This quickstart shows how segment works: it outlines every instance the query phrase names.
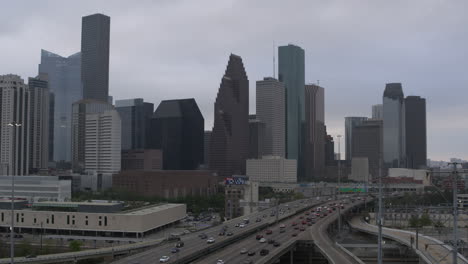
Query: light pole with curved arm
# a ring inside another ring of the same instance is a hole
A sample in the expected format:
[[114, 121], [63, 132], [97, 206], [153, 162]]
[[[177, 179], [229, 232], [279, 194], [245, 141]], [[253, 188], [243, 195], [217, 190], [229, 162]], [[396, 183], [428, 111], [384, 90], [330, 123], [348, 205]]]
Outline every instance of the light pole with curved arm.
[[[11, 218], [10, 237], [10, 251], [11, 263], [14, 264], [14, 178], [15, 170], [13, 170], [13, 172], [11, 176], [11, 183], [12, 181], [11, 188]], [[15, 135], [15, 140], [16, 138], [16, 128], [20, 127], [23, 125], [15, 121], [13, 122], [7, 124], [7, 125], [13, 128], [13, 132]]]

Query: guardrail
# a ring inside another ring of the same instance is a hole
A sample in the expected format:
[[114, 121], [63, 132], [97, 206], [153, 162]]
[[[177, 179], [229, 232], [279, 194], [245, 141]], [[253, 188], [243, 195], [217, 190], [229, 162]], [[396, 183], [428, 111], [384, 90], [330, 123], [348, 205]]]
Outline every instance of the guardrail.
[[340, 244], [336, 242], [335, 241], [335, 245], [340, 249], [346, 253], [346, 254], [352, 258], [357, 262], [360, 264], [365, 264], [364, 262], [355, 255], [352, 253], [347, 249]]

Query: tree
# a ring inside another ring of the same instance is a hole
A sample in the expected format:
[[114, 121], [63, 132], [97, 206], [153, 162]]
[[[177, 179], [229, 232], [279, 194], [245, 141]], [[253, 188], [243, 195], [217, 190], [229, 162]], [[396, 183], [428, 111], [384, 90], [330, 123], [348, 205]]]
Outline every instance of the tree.
[[419, 218], [417, 216], [413, 215], [409, 220], [409, 226], [414, 228], [419, 226]]
[[70, 250], [74, 252], [81, 251], [82, 243], [83, 242], [76, 240], [74, 240], [70, 242], [69, 245]]
[[428, 214], [424, 214], [420, 217], [419, 222], [419, 226], [430, 226], [432, 224], [432, 220], [430, 218]]
[[18, 247], [19, 249], [19, 255], [22, 256], [26, 256], [32, 254], [33, 249], [31, 244], [29, 240], [27, 239], [23, 239], [19, 245]]

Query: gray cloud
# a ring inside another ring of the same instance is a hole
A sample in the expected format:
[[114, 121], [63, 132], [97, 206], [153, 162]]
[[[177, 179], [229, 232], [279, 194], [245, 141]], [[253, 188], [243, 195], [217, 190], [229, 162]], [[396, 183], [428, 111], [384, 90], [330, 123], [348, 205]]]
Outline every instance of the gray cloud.
[[65, 56], [80, 50], [81, 16], [98, 12], [111, 16], [111, 42], [110, 93], [117, 99], [140, 97], [157, 105], [162, 99], [192, 97], [196, 99], [205, 117], [207, 130], [212, 126], [213, 102], [230, 52], [243, 56], [251, 87], [251, 112], [255, 112], [255, 81], [272, 74], [272, 41], [279, 45], [295, 42], [306, 50], [306, 78], [309, 83], [318, 80], [326, 90], [326, 121], [331, 135], [344, 134], [344, 115], [370, 115], [370, 105], [380, 102], [385, 82], [403, 82], [405, 95], [420, 95], [427, 99], [428, 121], [428, 157], [435, 159], [445, 159], [455, 156], [468, 159], [467, 121], [465, 116], [468, 106], [466, 102], [468, 78], [466, 73], [468, 58], [467, 46], [468, 39], [466, 11], [468, 7], [467, 1], [422, 0], [416, 1], [397, 0], [315, 1], [305, 0], [289, 1], [271, 0], [251, 1], [247, 0], [155, 1], [11, 1], [3, 6], [5, 11], [0, 18], [0, 73], [17, 73], [25, 78], [36, 75], [41, 47]]

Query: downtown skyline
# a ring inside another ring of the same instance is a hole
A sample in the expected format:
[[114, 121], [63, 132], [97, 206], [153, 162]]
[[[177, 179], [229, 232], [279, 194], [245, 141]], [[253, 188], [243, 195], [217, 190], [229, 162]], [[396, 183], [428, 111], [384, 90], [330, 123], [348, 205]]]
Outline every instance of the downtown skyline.
[[[463, 100], [468, 94], [465, 88], [468, 82], [463, 73], [464, 64], [456, 61], [466, 61], [467, 53], [456, 34], [463, 34], [465, 29], [455, 32], [456, 25], [463, 25], [461, 6], [439, 4], [432, 0], [416, 13], [405, 11], [395, 24], [382, 22], [392, 14], [384, 8], [394, 8], [399, 4], [366, 5], [366, 10], [348, 9], [339, 4], [326, 5], [314, 3], [308, 6], [325, 10], [318, 22], [311, 18], [292, 19], [290, 25], [283, 25], [266, 17], [255, 17], [255, 11], [279, 12], [278, 5], [273, 2], [263, 10], [261, 4], [248, 4], [242, 1], [232, 5], [222, 2], [212, 2], [209, 10], [214, 14], [213, 18], [188, 14], [192, 4], [168, 3], [142, 5], [138, 7], [107, 7], [103, 1], [94, 6], [90, 2], [56, 15], [49, 21], [42, 11], [41, 18], [32, 16], [19, 23], [14, 23], [14, 18], [0, 29], [0, 47], [6, 52], [0, 53], [0, 59], [12, 62], [0, 65], [0, 72], [19, 74], [23, 77], [35, 76], [40, 58], [40, 49], [46, 49], [66, 57], [80, 50], [81, 17], [94, 12], [100, 12], [112, 17], [110, 59], [109, 94], [116, 99], [142, 98], [156, 105], [162, 100], [195, 97], [205, 118], [205, 129], [210, 130], [213, 123], [213, 104], [227, 55], [232, 52], [242, 56], [251, 87], [264, 77], [273, 76], [273, 41], [279, 46], [291, 43], [301, 46], [305, 50], [306, 72], [306, 83], [314, 83], [320, 80], [320, 84], [325, 90], [325, 121], [328, 133], [334, 136], [338, 134], [344, 135], [344, 116], [371, 116], [371, 105], [382, 103], [382, 94], [387, 82], [402, 82], [406, 95], [418, 95], [427, 99], [428, 158], [435, 160], [447, 160], [452, 157], [467, 159], [468, 140], [463, 137], [468, 131], [465, 112], [468, 107]], [[246, 8], [245, 21], [237, 21], [235, 15], [227, 16], [225, 24], [218, 26], [212, 23], [229, 12], [228, 6], [238, 10]], [[371, 16], [380, 18], [375, 25], [366, 25], [364, 19], [358, 17], [361, 12], [375, 12]], [[452, 17], [438, 24], [431, 24], [431, 17], [439, 17], [441, 12], [453, 12]], [[162, 10], [179, 15], [188, 15], [182, 24], [169, 17], [162, 14]], [[250, 89], [250, 113], [255, 113], [255, 89]], [[244, 25], [258, 20], [254, 33]], [[342, 30], [350, 30], [351, 25], [345, 24], [354, 20], [353, 36]], [[35, 37], [35, 42], [27, 41], [38, 33], [46, 38]], [[233, 31], [233, 36], [229, 36], [229, 31], [220, 31], [224, 26]], [[303, 12], [298, 8], [287, 7], [289, 11]], [[130, 17], [135, 18], [131, 24], [125, 23]], [[144, 34], [149, 28], [153, 29], [153, 34]], [[405, 30], [405, 23], [410, 23], [411, 27]], [[60, 7], [59, 1], [52, 1], [56, 6]], [[8, 49], [14, 42], [16, 49]], [[431, 38], [437, 38], [436, 42], [429, 42]], [[211, 33], [208, 39], [203, 32]], [[340, 16], [334, 16], [334, 12], [339, 12]], [[196, 29], [202, 25], [204, 30]]]

